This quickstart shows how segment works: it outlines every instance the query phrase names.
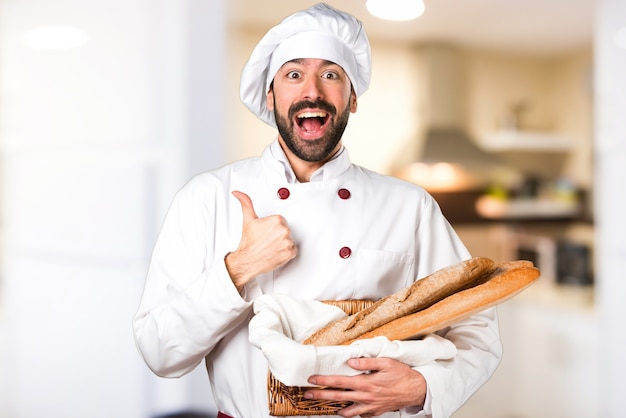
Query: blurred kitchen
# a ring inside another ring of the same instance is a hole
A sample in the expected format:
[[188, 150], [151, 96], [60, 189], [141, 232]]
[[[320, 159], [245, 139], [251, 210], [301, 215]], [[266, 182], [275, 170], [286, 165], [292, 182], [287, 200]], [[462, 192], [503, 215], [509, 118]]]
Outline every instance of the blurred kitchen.
[[[238, 77], [250, 51], [271, 24], [317, 1], [257, 0], [0, 0], [0, 245], [0, 418], [38, 418], [43, 416], [152, 418], [186, 410], [213, 413], [210, 389], [202, 367], [183, 379], [158, 379], [147, 370], [133, 344], [130, 321], [137, 306], [152, 245], [173, 194], [192, 175], [232, 160], [259, 154], [275, 132], [250, 114], [238, 100]], [[346, 130], [345, 141], [354, 163], [424, 185], [434, 196], [473, 254], [500, 260], [528, 258], [540, 267], [543, 275], [535, 285], [499, 307], [506, 354], [495, 376], [454, 417], [514, 418], [622, 417], [626, 342], [621, 319], [626, 317], [626, 282], [625, 199], [621, 180], [626, 174], [626, 77], [626, 2], [622, 0], [552, 0], [506, 1], [426, 0], [423, 16], [411, 21], [388, 21], [369, 15], [364, 0], [326, 1], [364, 21], [373, 49], [373, 80]]]

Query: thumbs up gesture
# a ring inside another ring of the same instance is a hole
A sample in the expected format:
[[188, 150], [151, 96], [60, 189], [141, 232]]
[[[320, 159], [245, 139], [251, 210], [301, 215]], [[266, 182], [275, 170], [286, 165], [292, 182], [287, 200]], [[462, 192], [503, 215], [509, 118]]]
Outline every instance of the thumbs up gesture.
[[259, 218], [256, 213], [251, 199], [247, 194], [237, 191], [231, 193], [239, 200], [242, 209], [243, 219], [242, 237], [237, 249], [226, 256], [226, 266], [235, 286], [241, 290], [246, 283], [257, 275], [271, 271], [285, 264], [297, 255], [297, 249], [293, 240], [286, 220], [281, 215], [275, 215]]

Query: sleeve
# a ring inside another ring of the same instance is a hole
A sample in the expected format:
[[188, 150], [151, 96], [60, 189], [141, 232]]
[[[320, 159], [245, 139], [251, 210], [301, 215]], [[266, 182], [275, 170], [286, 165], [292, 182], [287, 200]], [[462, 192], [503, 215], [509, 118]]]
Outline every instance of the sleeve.
[[192, 181], [176, 195], [168, 212], [154, 248], [140, 304], [132, 322], [136, 344], [145, 362], [155, 374], [164, 377], [179, 377], [193, 370], [226, 334], [243, 323], [251, 310], [251, 303], [244, 300], [236, 290], [226, 269], [223, 255], [207, 262], [207, 258], [218, 252], [214, 247], [218, 232], [215, 212], [217, 192], [200, 192], [197, 182]]
[[[490, 378], [499, 364], [502, 354], [502, 347], [499, 332], [496, 308], [490, 308], [437, 333], [450, 341], [457, 347], [457, 354], [452, 360], [436, 361], [414, 368], [423, 375], [427, 383], [427, 398], [422, 410], [414, 415], [410, 410], [404, 411], [408, 416], [440, 418], [449, 418], [474, 393]], [[418, 229], [418, 277], [424, 277], [436, 270], [470, 257], [469, 253], [441, 212], [435, 201], [431, 199], [421, 217]]]

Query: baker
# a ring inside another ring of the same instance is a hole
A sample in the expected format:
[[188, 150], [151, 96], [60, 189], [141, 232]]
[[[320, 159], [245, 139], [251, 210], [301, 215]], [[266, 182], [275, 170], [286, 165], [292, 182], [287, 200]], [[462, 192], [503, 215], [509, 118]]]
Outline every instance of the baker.
[[[360, 21], [323, 3], [293, 14], [268, 31], [255, 48], [242, 72], [240, 94], [243, 103], [264, 122], [277, 128], [278, 134], [260, 156], [239, 161], [193, 177], [174, 197], [154, 249], [140, 305], [133, 320], [134, 335], [143, 358], [152, 371], [162, 377], [180, 377], [205, 362], [217, 408], [222, 416], [254, 418], [268, 417], [267, 360], [248, 340], [248, 327], [255, 299], [267, 294], [283, 294], [309, 300], [378, 299], [393, 293], [434, 271], [471, 257], [431, 196], [420, 187], [352, 164], [341, 139], [351, 113], [357, 112], [357, 98], [367, 90], [370, 78], [370, 44]], [[313, 389], [306, 393], [308, 398], [343, 400], [353, 402], [338, 413], [342, 416], [416, 416], [449, 417], [492, 375], [500, 360], [501, 348], [495, 311], [491, 308], [438, 333], [458, 348], [454, 358], [413, 367], [389, 358], [362, 358], [350, 360], [349, 366], [364, 373], [354, 376], [338, 375], [310, 376], [309, 384], [351, 390], [347, 391]]]

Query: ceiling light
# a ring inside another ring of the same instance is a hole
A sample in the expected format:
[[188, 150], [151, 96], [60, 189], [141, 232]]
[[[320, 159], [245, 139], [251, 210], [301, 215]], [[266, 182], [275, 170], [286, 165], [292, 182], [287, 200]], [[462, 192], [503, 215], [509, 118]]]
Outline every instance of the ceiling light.
[[382, 19], [400, 21], [414, 19], [422, 15], [425, 9], [424, 1], [420, 0], [366, 0], [366, 7], [371, 14]]
[[26, 32], [22, 38], [22, 42], [27, 46], [34, 49], [53, 50], [62, 50], [76, 48], [82, 46], [89, 40], [88, 34], [83, 30], [75, 27], [67, 26], [46, 26], [32, 29]]

